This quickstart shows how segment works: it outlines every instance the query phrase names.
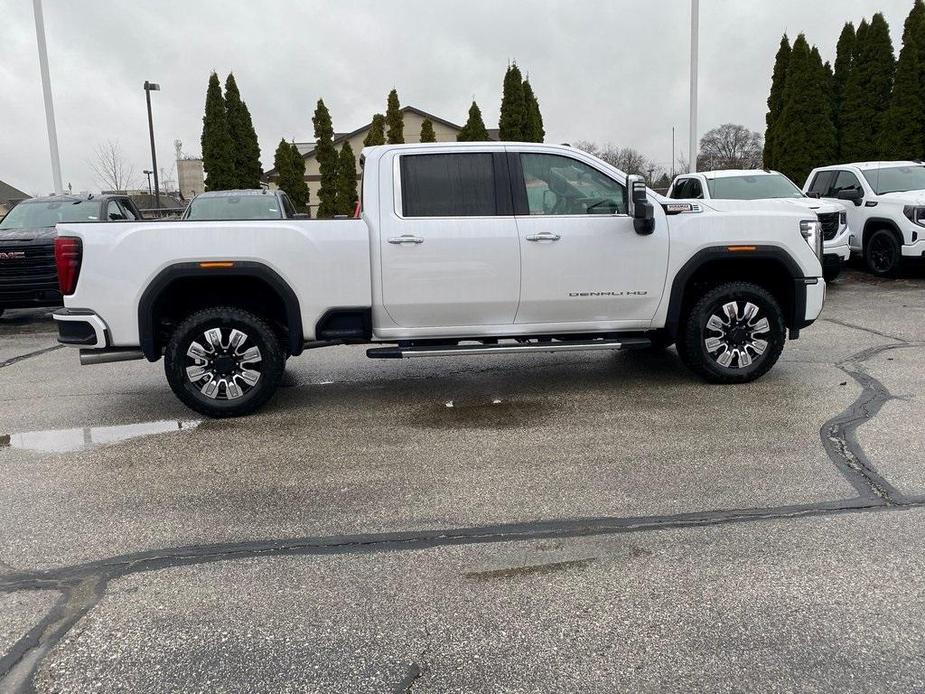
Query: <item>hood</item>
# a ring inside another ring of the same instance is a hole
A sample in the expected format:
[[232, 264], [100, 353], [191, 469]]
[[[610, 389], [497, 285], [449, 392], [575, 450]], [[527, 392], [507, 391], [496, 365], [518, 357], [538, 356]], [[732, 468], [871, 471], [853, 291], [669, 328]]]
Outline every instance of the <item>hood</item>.
[[824, 201], [817, 199], [807, 197], [801, 198], [785, 199], [790, 203], [802, 209], [810, 209], [818, 214], [835, 213], [845, 211], [846, 207], [839, 203]]
[[762, 212], [760, 211], [779, 213], [802, 214], [805, 208], [794, 204], [794, 200], [788, 199], [738, 200], [724, 200], [712, 199], [694, 201], [710, 209], [720, 212]]
[[925, 190], [917, 190], [913, 191], [908, 191], [888, 193], [882, 194], [878, 196], [881, 200], [894, 202], [908, 205], [925, 206]]
[[11, 242], [39, 242], [46, 241], [52, 243], [57, 234], [54, 227], [40, 227], [42, 228], [24, 229], [0, 229], [0, 243]]

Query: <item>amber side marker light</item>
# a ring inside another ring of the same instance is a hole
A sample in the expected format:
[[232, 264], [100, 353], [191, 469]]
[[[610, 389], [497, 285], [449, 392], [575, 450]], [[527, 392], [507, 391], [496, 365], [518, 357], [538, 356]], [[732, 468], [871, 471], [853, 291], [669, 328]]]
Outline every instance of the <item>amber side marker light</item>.
[[200, 262], [199, 267], [203, 269], [210, 269], [233, 268], [234, 266], [234, 262], [228, 261], [216, 261], [214, 262]]
[[727, 249], [730, 252], [747, 252], [756, 251], [756, 246], [728, 246]]

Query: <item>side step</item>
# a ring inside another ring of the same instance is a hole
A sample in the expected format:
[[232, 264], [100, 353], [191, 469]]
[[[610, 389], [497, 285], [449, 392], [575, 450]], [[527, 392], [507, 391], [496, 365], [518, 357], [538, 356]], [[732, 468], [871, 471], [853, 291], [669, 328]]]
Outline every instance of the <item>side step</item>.
[[510, 354], [525, 353], [539, 353], [633, 349], [643, 348], [651, 346], [651, 339], [643, 337], [625, 337], [627, 338], [577, 341], [543, 342], [487, 345], [483, 344], [461, 345], [430, 345], [418, 346], [371, 348], [367, 350], [367, 358], [396, 359], [420, 357]]

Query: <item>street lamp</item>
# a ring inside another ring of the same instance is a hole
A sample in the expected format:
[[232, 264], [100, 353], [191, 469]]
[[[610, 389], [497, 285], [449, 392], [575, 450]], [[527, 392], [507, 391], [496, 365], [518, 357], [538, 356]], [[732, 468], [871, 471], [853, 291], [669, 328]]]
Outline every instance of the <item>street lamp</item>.
[[147, 177], [147, 181], [149, 192], [149, 196], [152, 195], [151, 180], [151, 175], [153, 172], [149, 170], [143, 170], [143, 175], [144, 173]]
[[144, 89], [146, 93], [147, 110], [152, 160], [152, 172], [154, 176], [154, 191], [156, 208], [159, 216], [160, 205], [159, 194], [159, 185], [157, 169], [156, 154], [150, 96], [151, 91], [160, 91], [160, 86], [156, 83], [152, 83], [146, 80], [144, 83]]
[[699, 36], [699, 0], [691, 0], [691, 33], [690, 90], [689, 139], [689, 172], [693, 173], [697, 171], [697, 119], [698, 97], [698, 70]]

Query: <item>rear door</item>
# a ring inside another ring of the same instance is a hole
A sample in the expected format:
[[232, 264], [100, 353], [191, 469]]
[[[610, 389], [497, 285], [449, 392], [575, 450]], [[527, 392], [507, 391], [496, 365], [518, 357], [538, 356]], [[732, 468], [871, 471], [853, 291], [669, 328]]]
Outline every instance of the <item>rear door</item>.
[[635, 233], [633, 221], [627, 214], [625, 185], [611, 174], [585, 161], [559, 153], [513, 152], [509, 158], [514, 188], [514, 200], [521, 255], [521, 298], [516, 323], [589, 323], [624, 321], [635, 325], [646, 324], [654, 316], [664, 285], [668, 252], [667, 224], [658, 224], [653, 234], [644, 236]]
[[520, 260], [517, 231], [513, 213], [505, 153], [487, 151], [419, 152], [398, 152], [392, 159], [392, 174], [396, 185], [392, 202], [381, 211], [380, 248], [383, 306], [396, 325], [409, 328], [499, 325], [513, 323], [520, 293]]

